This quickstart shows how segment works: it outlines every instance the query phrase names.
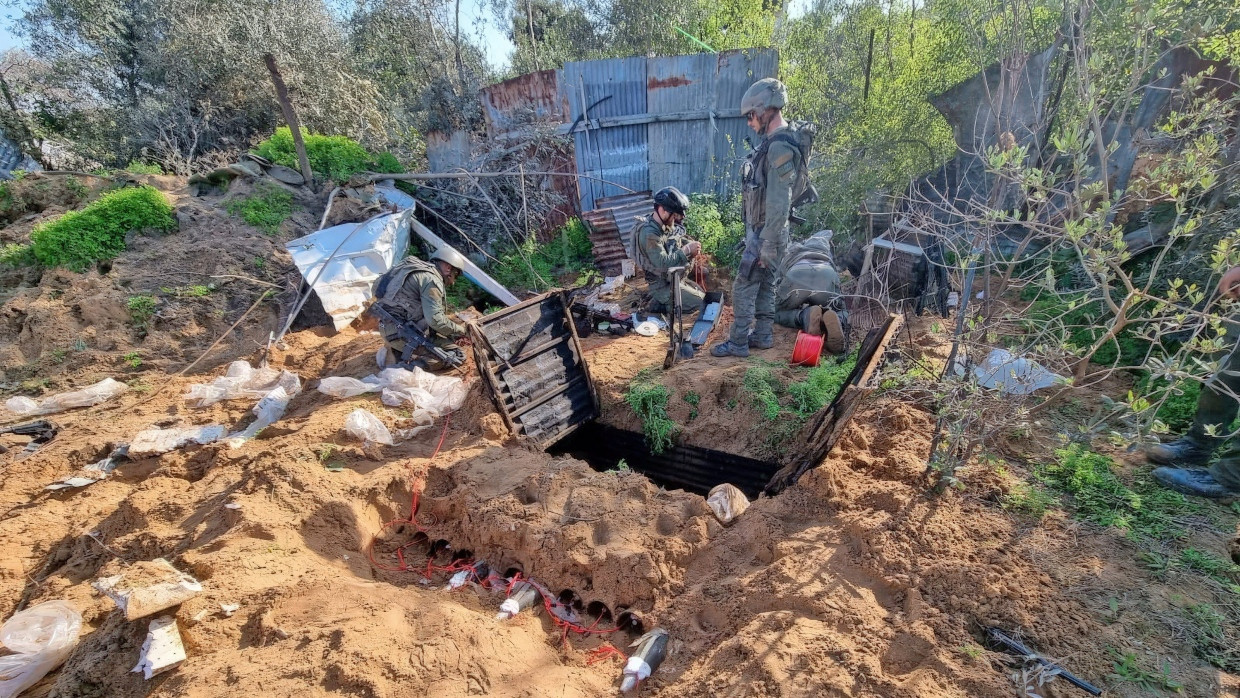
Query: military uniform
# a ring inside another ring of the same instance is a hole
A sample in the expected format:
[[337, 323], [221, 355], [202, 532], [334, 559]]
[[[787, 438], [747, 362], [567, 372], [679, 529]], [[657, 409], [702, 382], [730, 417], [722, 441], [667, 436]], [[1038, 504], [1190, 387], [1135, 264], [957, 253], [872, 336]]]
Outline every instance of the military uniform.
[[[1185, 438], [1198, 445], [1208, 453], [1224, 443], [1224, 436], [1211, 436], [1206, 429], [1211, 425], [1215, 434], [1224, 435], [1231, 433], [1233, 424], [1240, 409], [1240, 384], [1240, 325], [1234, 320], [1224, 323], [1227, 331], [1226, 337], [1233, 347], [1222, 359], [1218, 371], [1202, 386], [1194, 422]], [[1230, 438], [1216, 462], [1208, 467], [1208, 472], [1219, 483], [1232, 490], [1240, 492], [1240, 436]]]
[[[435, 264], [410, 256], [395, 266], [376, 281], [374, 289], [377, 304], [392, 315], [395, 319], [415, 328], [440, 348], [451, 354], [464, 354], [451, 339], [465, 334], [465, 327], [449, 318], [444, 307], [445, 287], [442, 275]], [[380, 329], [388, 348], [399, 356], [405, 349], [406, 341], [397, 334], [397, 329], [380, 322]], [[434, 371], [445, 367], [438, 359], [424, 350], [414, 353]]]
[[733, 287], [734, 318], [728, 341], [735, 346], [748, 346], [751, 326], [754, 340], [769, 345], [776, 311], [776, 281], [778, 268], [789, 242], [788, 220], [791, 212], [792, 192], [801, 158], [800, 150], [790, 142], [776, 136], [789, 130], [785, 126], [767, 135], [764, 141], [747, 159], [742, 168], [742, 196], [746, 232], [744, 257]]
[[[667, 277], [667, 270], [674, 267], [687, 265], [689, 259], [678, 236], [674, 235], [672, 228], [661, 225], [653, 214], [638, 223], [633, 232], [637, 263], [643, 271], [653, 303], [652, 311], [665, 312], [672, 308], [672, 283]], [[705, 293], [692, 282], [685, 281], [680, 284], [680, 295], [684, 312], [698, 311], [702, 306]]]
[[775, 321], [782, 326], [808, 331], [812, 328], [802, 326], [802, 309], [806, 306], [819, 306], [836, 311], [838, 315], [843, 315], [842, 305], [839, 301], [840, 277], [834, 266], [830, 242], [831, 236], [829, 232], [817, 234], [802, 242], [790, 246], [779, 269]]

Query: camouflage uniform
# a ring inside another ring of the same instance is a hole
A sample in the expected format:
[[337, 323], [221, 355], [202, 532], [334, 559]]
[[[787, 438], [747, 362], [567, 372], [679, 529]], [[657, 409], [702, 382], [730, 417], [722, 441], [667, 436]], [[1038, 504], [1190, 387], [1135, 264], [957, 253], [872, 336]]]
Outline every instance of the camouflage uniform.
[[[1240, 325], [1234, 320], [1223, 323], [1227, 332], [1226, 336], [1233, 348], [1221, 359], [1219, 370], [1202, 386], [1194, 422], [1185, 438], [1201, 447], [1207, 454], [1223, 444], [1224, 437], [1209, 435], [1207, 427], [1213, 425], [1215, 434], [1230, 434], [1240, 406], [1236, 396], [1240, 396]], [[1240, 492], [1240, 435], [1227, 440], [1225, 447], [1215, 462], [1207, 468], [1217, 482], [1232, 490]]]
[[749, 345], [749, 331], [752, 326], [754, 340], [770, 342], [776, 309], [775, 299], [777, 270], [789, 243], [788, 219], [791, 213], [792, 191], [802, 155], [797, 147], [783, 139], [775, 139], [776, 135], [788, 129], [783, 127], [767, 135], [762, 144], [748, 158], [742, 168], [742, 192], [745, 227], [745, 259], [752, 261], [747, 265], [744, 260], [734, 283], [732, 296], [734, 319], [729, 335], [729, 343], [743, 347]]
[[[463, 352], [451, 339], [465, 334], [465, 327], [449, 318], [444, 307], [445, 287], [442, 275], [434, 263], [409, 256], [379, 278], [375, 284], [376, 303], [398, 320], [417, 329], [437, 346], [450, 354]], [[380, 330], [389, 349], [399, 354], [404, 351], [406, 343], [397, 333], [397, 329], [380, 322]], [[423, 349], [414, 353], [434, 370], [445, 368], [438, 359]]]
[[780, 267], [775, 320], [779, 325], [804, 330], [811, 329], [800, 325], [803, 317], [801, 311], [804, 306], [820, 306], [833, 310], [842, 315], [843, 308], [839, 300], [839, 275], [834, 266], [830, 242], [831, 234], [817, 234], [802, 242], [790, 246]]
[[[673, 228], [661, 225], [653, 214], [638, 223], [633, 232], [639, 267], [643, 270], [652, 302], [652, 310], [659, 312], [669, 311], [672, 306], [672, 284], [667, 277], [667, 269], [678, 266], [687, 266], [689, 259], [678, 237], [673, 234]], [[695, 312], [703, 306], [704, 292], [690, 281], [683, 281], [680, 286], [681, 300], [684, 312]]]

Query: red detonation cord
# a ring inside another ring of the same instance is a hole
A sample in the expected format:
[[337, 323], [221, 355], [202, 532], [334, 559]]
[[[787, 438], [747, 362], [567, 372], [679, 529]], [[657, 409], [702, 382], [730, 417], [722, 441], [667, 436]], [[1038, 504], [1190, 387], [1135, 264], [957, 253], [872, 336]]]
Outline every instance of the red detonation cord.
[[[491, 571], [484, 579], [476, 576], [478, 585], [488, 589], [496, 589], [503, 585], [506, 596], [519, 581], [525, 581], [535, 588], [542, 598], [544, 607], [553, 623], [563, 631], [562, 640], [566, 641], [569, 631], [581, 634], [610, 634], [618, 631], [620, 627], [598, 628], [601, 616], [588, 626], [571, 621], [559, 614], [567, 615], [571, 610], [568, 605], [561, 603], [545, 586], [516, 574], [507, 580]], [[401, 518], [386, 522], [365, 546], [371, 564], [377, 569], [394, 572], [414, 571], [405, 558], [404, 551], [418, 543], [411, 541], [396, 548], [397, 566], [381, 564], [375, 559], [374, 545], [379, 535], [394, 526], [410, 524], [420, 533], [426, 534], [426, 528], [417, 521], [420, 497], [425, 485], [425, 468], [422, 474], [414, 474], [411, 467], [410, 485], [411, 491], [410, 513], [408, 518]], [[418, 571], [428, 580], [435, 571], [453, 573], [465, 570], [477, 570], [476, 563], [470, 560], [458, 559], [445, 566], [434, 565], [433, 557], [428, 556], [425, 569], [418, 567]], [[443, 429], [437, 446], [427, 461], [428, 468], [442, 448], [449, 426], [449, 415], [445, 415]], [[600, 653], [599, 661], [613, 653], [623, 658], [623, 654], [609, 644], [594, 650]]]
[[589, 652], [586, 661], [588, 666], [605, 660], [612, 657], [619, 658], [622, 662], [627, 662], [628, 657], [620, 650], [608, 643], [595, 648]]

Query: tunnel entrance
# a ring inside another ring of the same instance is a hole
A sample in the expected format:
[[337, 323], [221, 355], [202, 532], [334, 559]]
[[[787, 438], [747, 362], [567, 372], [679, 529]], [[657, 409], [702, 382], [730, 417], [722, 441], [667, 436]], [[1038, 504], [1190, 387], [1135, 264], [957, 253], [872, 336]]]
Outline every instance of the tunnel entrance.
[[597, 471], [615, 470], [622, 458], [632, 470], [643, 474], [660, 486], [679, 489], [705, 495], [717, 484], [731, 483], [751, 498], [756, 498], [781, 465], [714, 450], [687, 446], [674, 446], [659, 454], [651, 454], [642, 434], [612, 427], [592, 421], [582, 425], [574, 432], [554, 445], [548, 452], [557, 455], [568, 455], [586, 462]]

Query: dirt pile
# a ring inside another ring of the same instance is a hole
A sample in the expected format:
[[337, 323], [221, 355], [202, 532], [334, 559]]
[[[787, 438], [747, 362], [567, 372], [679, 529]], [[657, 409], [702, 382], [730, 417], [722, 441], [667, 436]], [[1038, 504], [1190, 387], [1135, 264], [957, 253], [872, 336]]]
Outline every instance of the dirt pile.
[[[1022, 630], [1032, 646], [1119, 695], [1142, 695], [1136, 685], [1111, 681], [1116, 648], [1137, 648], [1143, 660], [1166, 659], [1190, 695], [1228, 695], [1237, 681], [1210, 668], [1165, 629], [1159, 610], [1174, 602], [1137, 567], [1119, 534], [1086, 530], [1060, 517], [1037, 526], [994, 505], [1005, 484], [989, 468], [961, 471], [965, 492], [929, 495], [923, 466], [932, 423], [924, 412], [879, 398], [863, 407], [828, 460], [779, 497], [758, 499], [732, 526], [721, 526], [698, 495], [659, 489], [635, 473], [595, 471], [582, 462], [535, 452], [510, 439], [474, 378], [465, 407], [435, 427], [393, 447], [366, 450], [342, 431], [346, 414], [361, 406], [395, 427], [408, 410], [384, 407], [375, 394], [337, 400], [313, 391], [317, 377], [371, 373], [378, 336], [347, 331], [336, 335], [293, 333], [271, 365], [299, 372], [305, 386], [283, 419], [238, 449], [211, 443], [125, 463], [108, 478], [84, 488], [47, 493], [43, 487], [106, 455], [114, 445], [149, 427], [217, 423], [240, 428], [252, 419], [246, 399], [192, 409], [179, 395], [210, 376], [174, 378], [166, 389], [55, 417], [61, 433], [31, 456], [11, 447], [0, 458], [0, 614], [56, 597], [71, 600], [85, 613], [83, 639], [64, 667], [35, 688], [35, 696], [200, 696], [228, 694], [393, 696], [601, 696], [614, 694], [622, 667], [614, 658], [591, 664], [603, 642], [625, 649], [633, 635], [565, 635], [543, 612], [495, 620], [502, 593], [473, 588], [444, 592], [444, 572], [423, 583], [421, 545], [410, 546], [409, 571], [391, 571], [394, 547], [413, 540], [414, 527], [383, 525], [407, 517], [414, 491], [424, 486], [418, 520], [430, 542], [441, 538], [504, 571], [519, 570], [555, 592], [572, 589], [586, 607], [639, 611], [646, 625], [670, 631], [672, 654], [642, 691], [658, 696], [1012, 696], [1011, 667], [976, 643], [988, 624]], [[146, 681], [132, 672], [148, 621], [127, 621], [89, 582], [120, 563], [164, 557], [202, 581], [205, 591], [175, 610], [190, 656], [179, 669]], [[619, 415], [625, 375], [662, 358], [662, 345], [635, 337], [588, 341], [587, 356], [612, 415]], [[701, 389], [702, 422], [721, 425], [693, 436], [706, 448], [743, 444], [741, 419]], [[702, 359], [682, 364], [680, 380], [744, 369], [745, 362]], [[1068, 696], [1075, 690], [1056, 682], [1038, 694]], [[1201, 591], [1186, 581], [1173, 590], [1189, 597]], [[1113, 595], [1119, 611], [1103, 615]]]

